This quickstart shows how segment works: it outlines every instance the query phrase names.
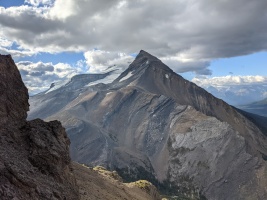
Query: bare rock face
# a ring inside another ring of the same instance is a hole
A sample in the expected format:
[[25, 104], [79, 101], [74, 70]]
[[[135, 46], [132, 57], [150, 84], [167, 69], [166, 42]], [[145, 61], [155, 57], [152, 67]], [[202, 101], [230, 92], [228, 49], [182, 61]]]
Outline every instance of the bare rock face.
[[23, 83], [20, 75], [15, 64], [10, 55], [4, 56], [0, 55], [0, 106], [1, 104], [0, 111], [0, 125], [1, 127], [6, 125], [6, 123], [12, 123], [21, 125], [25, 122], [27, 115], [27, 111], [29, 110], [28, 97], [28, 93], [27, 89]]
[[[66, 128], [71, 141], [71, 155], [74, 160], [89, 165], [103, 165], [110, 169], [118, 171], [120, 176], [130, 181], [144, 179], [150, 181], [164, 192], [174, 194], [182, 199], [207, 199], [216, 200], [233, 199], [238, 200], [267, 199], [267, 165], [266, 161], [267, 149], [267, 139], [262, 130], [238, 111], [221, 100], [216, 98], [198, 86], [184, 79], [175, 73], [158, 59], [142, 50], [134, 61], [113, 83], [106, 85], [84, 86], [78, 91], [67, 91], [68, 85], [64, 86], [64, 93], [59, 89], [47, 94], [42, 94], [32, 97], [31, 102], [34, 112], [30, 112], [31, 118], [43, 115], [45, 120], [59, 119]], [[52, 104], [57, 112], [48, 113], [47, 109]], [[56, 105], [64, 95], [64, 107]]]
[[79, 199], [78, 188], [74, 177], [72, 173], [69, 154], [69, 148], [70, 142], [66, 134], [65, 130], [58, 121], [46, 122], [38, 119], [27, 122], [26, 119], [28, 108], [28, 95], [27, 90], [22, 81], [18, 70], [11, 57], [12, 56], [4, 56], [0, 55], [0, 197], [4, 200], [17, 199], [21, 200], [32, 199], [71, 199], [69, 200]]

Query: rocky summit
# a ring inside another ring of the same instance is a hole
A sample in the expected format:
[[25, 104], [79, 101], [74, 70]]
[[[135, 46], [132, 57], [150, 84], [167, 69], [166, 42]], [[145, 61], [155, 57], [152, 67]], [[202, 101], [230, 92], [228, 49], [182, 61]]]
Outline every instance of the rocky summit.
[[133, 63], [119, 76], [112, 83], [106, 84], [100, 82], [106, 78], [92, 78], [79, 75], [56, 89], [47, 91], [29, 98], [31, 107], [29, 114], [30, 119], [38, 117], [48, 120], [58, 119], [63, 123], [71, 141], [70, 149], [72, 160], [92, 166], [101, 165], [113, 170], [114, 169], [126, 180], [146, 179], [152, 182], [164, 193], [177, 196], [177, 198], [222, 200], [227, 199], [243, 200], [256, 199], [260, 200], [267, 199], [267, 165], [266, 161], [267, 153], [267, 143], [266, 132], [235, 109], [196, 85], [184, 79], [155, 57], [144, 51], [140, 51]]
[[39, 119], [26, 122], [27, 112], [29, 108], [28, 99], [28, 92], [22, 81], [18, 70], [11, 56], [4, 56], [0, 55], [0, 199], [5, 200], [16, 199], [20, 200], [33, 199], [45, 199], [49, 200], [54, 199], [72, 199], [70, 200], [79, 199], [79, 193], [75, 178], [73, 174], [70, 161], [69, 149], [70, 142], [64, 129], [59, 121], [45, 122]]
[[[29, 108], [28, 99], [28, 92], [22, 81], [18, 70], [11, 56], [4, 56], [0, 55], [0, 121], [0, 200], [49, 200], [53, 199], [64, 200], [99, 200], [121, 199], [130, 200], [159, 200], [160, 196], [156, 188], [150, 183], [144, 180], [128, 184], [123, 183], [121, 178], [115, 171], [111, 172], [101, 167], [93, 169], [86, 166], [71, 162], [69, 152], [70, 141], [64, 129], [59, 121], [44, 122], [42, 119], [36, 119], [26, 122], [27, 112]], [[93, 79], [104, 77], [107, 75], [92, 75], [83, 77]]]

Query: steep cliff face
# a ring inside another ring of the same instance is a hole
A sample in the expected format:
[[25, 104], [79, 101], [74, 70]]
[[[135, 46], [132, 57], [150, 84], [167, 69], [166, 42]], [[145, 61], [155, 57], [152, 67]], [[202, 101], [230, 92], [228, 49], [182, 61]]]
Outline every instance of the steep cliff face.
[[[267, 142], [266, 138], [259, 128], [233, 108], [205, 91], [176, 74], [159, 60], [146, 52], [141, 51], [134, 62], [113, 83], [106, 85], [87, 86], [80, 89], [80, 93], [73, 93], [67, 104], [58, 111], [47, 115], [45, 108], [50, 105], [44, 103], [40, 106], [34, 108], [36, 113], [37, 109], [40, 117], [45, 112], [45, 120], [58, 119], [65, 125], [71, 141], [71, 155], [74, 160], [91, 165], [104, 165], [111, 169], [116, 169], [125, 178], [130, 180], [147, 179], [155, 183], [163, 190], [194, 199], [204, 198], [202, 194], [209, 199], [267, 199], [267, 167], [265, 159], [267, 154]], [[57, 103], [58, 97], [63, 94], [55, 89], [53, 96], [40, 95], [31, 99], [31, 105], [41, 102]], [[30, 112], [30, 117], [35, 118], [35, 114]]]
[[19, 72], [16, 67], [15, 64], [10, 55], [4, 56], [0, 55], [0, 112], [0, 127], [4, 127], [7, 123], [17, 125], [21, 125], [25, 123], [27, 115], [27, 111], [29, 110], [28, 98], [28, 93], [27, 89], [23, 83], [20, 76]]
[[[132, 73], [132, 80], [126, 79], [124, 85], [130, 83], [134, 78], [134, 86], [151, 93], [160, 94], [175, 100], [176, 103], [183, 105], [189, 105], [206, 115], [215, 117], [219, 120], [229, 124], [237, 131], [244, 136], [251, 145], [256, 143], [262, 153], [267, 153], [265, 145], [261, 142], [266, 140], [255, 125], [251, 123], [232, 107], [223, 101], [214, 97], [203, 89], [192, 83], [184, 79], [175, 73], [157, 58], [143, 51], [141, 51], [134, 62], [130, 66], [115, 82], [115, 87], [121, 87], [122, 79], [127, 74]], [[253, 153], [257, 153], [257, 151]]]
[[4, 56], [0, 55], [0, 196], [2, 200], [19, 199], [71, 199], [69, 200], [79, 199], [79, 194], [77, 185], [71, 168], [69, 152], [69, 148], [70, 142], [66, 134], [65, 130], [58, 121], [46, 122], [38, 119], [27, 122], [26, 120], [27, 112], [29, 107], [28, 102], [28, 92], [22, 81], [18, 70], [10, 56]]

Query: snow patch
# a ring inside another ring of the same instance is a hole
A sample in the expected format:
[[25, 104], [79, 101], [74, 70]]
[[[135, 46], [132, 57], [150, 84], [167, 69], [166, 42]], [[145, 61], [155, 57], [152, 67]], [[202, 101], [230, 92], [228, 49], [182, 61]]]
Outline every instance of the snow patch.
[[45, 94], [46, 94], [53, 91], [58, 89], [63, 86], [69, 83], [71, 79], [66, 79], [66, 80], [55, 82], [53, 87], [46, 91]]
[[121, 79], [120, 80], [119, 82], [121, 82], [131, 77], [133, 74], [131, 71], [130, 73], [129, 73]]
[[165, 74], [165, 76], [168, 80], [169, 79], [169, 75], [167, 74]]
[[103, 72], [107, 73], [110, 72], [110, 75], [109, 75], [102, 79], [96, 80], [98, 81], [91, 82], [86, 86], [92, 86], [100, 83], [107, 84], [111, 83], [117, 78], [118, 78], [123, 71], [123, 69], [121, 68], [116, 68], [116, 66], [112, 66], [114, 67], [109, 67], [108, 69]]
[[87, 85], [85, 86], [92, 86], [100, 83], [107, 84], [108, 84], [114, 81], [119, 75], [117, 74], [112, 74], [110, 75], [109, 75], [102, 79], [96, 80], [98, 81], [91, 82]]

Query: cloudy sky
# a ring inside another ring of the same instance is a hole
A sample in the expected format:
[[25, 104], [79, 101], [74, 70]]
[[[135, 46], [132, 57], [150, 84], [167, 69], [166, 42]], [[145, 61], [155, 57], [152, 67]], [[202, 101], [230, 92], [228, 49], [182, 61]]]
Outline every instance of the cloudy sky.
[[110, 65], [128, 63], [133, 60], [135, 55], [142, 49], [158, 57], [175, 71], [190, 80], [208, 85], [216, 83], [227, 84], [233, 82], [237, 84], [248, 83], [267, 84], [267, 0], [261, 0], [175, 0], [58, 0], [0, 0], [0, 54], [12, 54], [20, 70], [23, 78], [31, 94], [39, 92], [48, 88], [52, 82], [69, 78], [76, 74], [92, 72], [99, 73]]

